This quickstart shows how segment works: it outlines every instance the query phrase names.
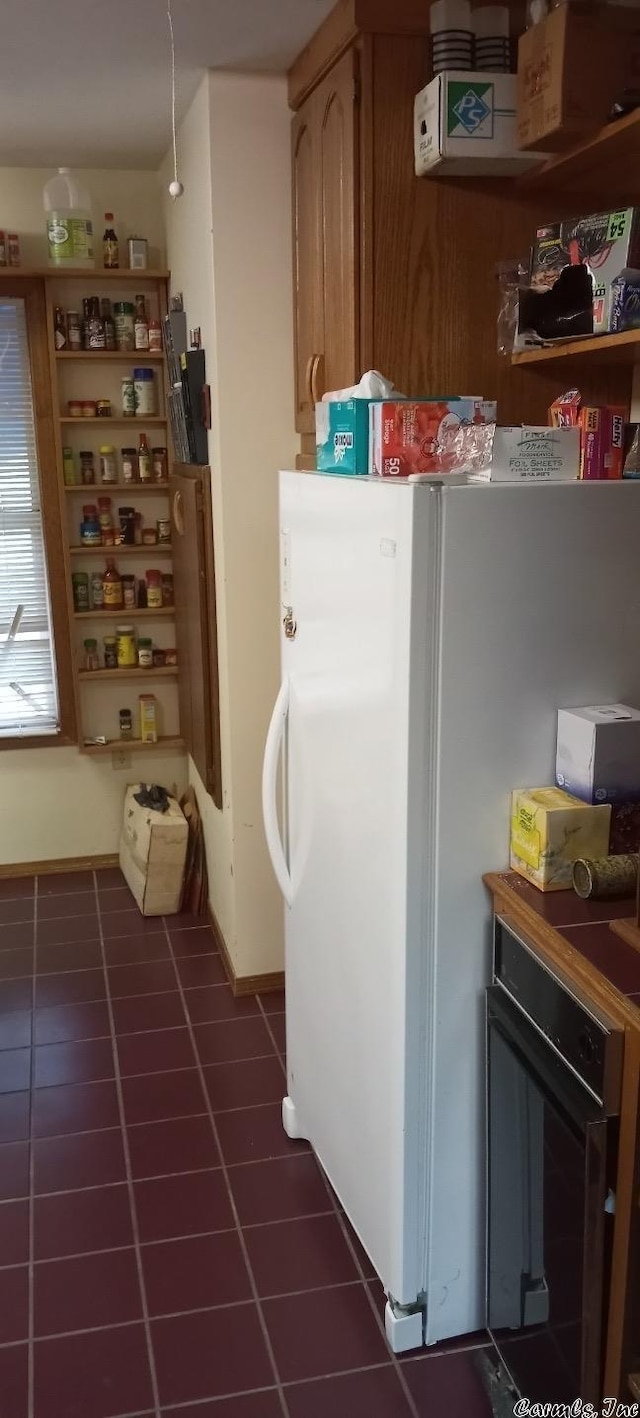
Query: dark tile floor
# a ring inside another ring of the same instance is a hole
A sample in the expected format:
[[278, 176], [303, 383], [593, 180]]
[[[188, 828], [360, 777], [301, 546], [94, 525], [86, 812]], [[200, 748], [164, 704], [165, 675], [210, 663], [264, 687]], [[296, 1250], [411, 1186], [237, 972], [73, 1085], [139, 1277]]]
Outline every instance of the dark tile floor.
[[382, 1323], [383, 1291], [308, 1147], [287, 1141], [280, 1124], [285, 1033], [282, 995], [234, 1000], [207, 924], [188, 917], [143, 920], [117, 870], [0, 881], [0, 1418], [291, 1418], [483, 1418], [490, 1414], [474, 1369], [483, 1334], [398, 1361], [387, 1350]]

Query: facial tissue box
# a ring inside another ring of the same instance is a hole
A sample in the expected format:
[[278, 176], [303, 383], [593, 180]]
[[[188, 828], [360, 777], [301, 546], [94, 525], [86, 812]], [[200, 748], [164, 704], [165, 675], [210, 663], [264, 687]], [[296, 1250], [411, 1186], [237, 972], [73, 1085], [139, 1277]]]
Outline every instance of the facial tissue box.
[[556, 783], [588, 803], [640, 802], [640, 710], [620, 703], [606, 705], [559, 709], [558, 716], [556, 762]]
[[571, 889], [573, 863], [581, 857], [596, 858], [608, 855], [611, 809], [609, 805], [592, 806], [558, 788], [546, 788], [514, 790], [512, 797], [510, 863], [513, 869], [544, 892]]

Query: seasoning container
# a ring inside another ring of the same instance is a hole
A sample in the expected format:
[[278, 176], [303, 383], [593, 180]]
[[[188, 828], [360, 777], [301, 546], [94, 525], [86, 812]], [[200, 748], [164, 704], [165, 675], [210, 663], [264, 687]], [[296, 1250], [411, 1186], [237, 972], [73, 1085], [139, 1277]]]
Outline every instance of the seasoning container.
[[61, 307], [55, 307], [54, 314], [54, 345], [56, 352], [64, 351], [67, 347], [67, 333], [66, 322], [64, 312]]
[[153, 648], [153, 668], [163, 668], [166, 662], [165, 651], [159, 648]]
[[148, 259], [148, 244], [147, 239], [133, 236], [128, 239], [128, 244], [129, 266], [131, 270], [140, 270], [147, 269]]
[[136, 295], [136, 311], [134, 323], [134, 339], [135, 349], [147, 351], [149, 348], [149, 328], [145, 305], [145, 299], [143, 293]]
[[100, 497], [98, 500], [98, 518], [102, 535], [106, 532], [113, 531], [112, 508], [111, 498], [107, 497]]
[[121, 385], [121, 401], [123, 417], [134, 417], [136, 412], [136, 401], [134, 381], [132, 377], [128, 376], [122, 378]]
[[151, 461], [151, 457], [146, 434], [141, 434], [139, 438], [138, 459], [138, 474], [140, 482], [147, 482], [151, 481], [152, 468]]
[[91, 605], [94, 610], [102, 610], [104, 606], [103, 575], [101, 572], [95, 572], [91, 575], [90, 584]]
[[74, 611], [83, 612], [90, 610], [89, 591], [89, 578], [87, 573], [81, 572], [74, 572], [72, 575], [72, 587]]
[[117, 480], [117, 466], [116, 451], [114, 446], [109, 444], [100, 445], [99, 453], [100, 457], [100, 476], [102, 483], [115, 483]]
[[83, 405], [81, 401], [75, 399], [73, 400], [69, 400], [67, 404], [68, 416], [74, 418], [78, 418], [82, 417], [83, 411]]
[[637, 854], [620, 854], [597, 859], [577, 859], [573, 866], [573, 890], [583, 899], [601, 899], [615, 897], [634, 896], [636, 892], [639, 859]]
[[94, 509], [89, 517], [85, 516], [80, 525], [80, 541], [83, 546], [87, 547], [98, 546], [102, 545], [102, 534], [96, 510]]
[[143, 743], [156, 743], [158, 738], [158, 704], [154, 694], [143, 694], [138, 696], [140, 717], [140, 736]]
[[104, 665], [105, 669], [118, 669], [118, 664], [117, 640], [115, 635], [104, 636]]
[[138, 641], [138, 651], [137, 649], [138, 664], [140, 668], [151, 668], [153, 665], [153, 658], [152, 639], [145, 637], [141, 637]]
[[98, 652], [98, 644], [97, 639], [93, 638], [84, 639], [84, 667], [86, 671], [95, 671], [100, 669], [100, 664]]
[[135, 576], [131, 574], [127, 574], [122, 576], [123, 588], [123, 601], [125, 609], [135, 609], [136, 603], [136, 580]]
[[142, 545], [151, 545], [155, 546], [157, 543], [157, 533], [155, 528], [151, 527], [142, 527]]
[[165, 665], [168, 667], [176, 667], [178, 662], [177, 651], [175, 648], [168, 648], [164, 650], [165, 658]]
[[138, 458], [137, 449], [133, 448], [121, 448], [122, 472], [122, 478], [125, 483], [131, 483], [137, 480], [138, 462]]
[[123, 590], [121, 577], [113, 560], [107, 560], [103, 580], [104, 608], [110, 610], [123, 609]]
[[7, 245], [8, 265], [11, 267], [20, 267], [20, 247], [18, 234], [13, 233], [9, 233], [7, 237]]
[[172, 573], [162, 572], [161, 577], [162, 603], [164, 607], [170, 607], [174, 605], [173, 577]]
[[135, 666], [137, 662], [136, 644], [134, 630], [132, 625], [118, 625], [116, 629], [117, 651], [117, 663], [119, 668], [127, 668]]
[[141, 578], [137, 584], [137, 605], [139, 609], [143, 609], [147, 608], [147, 589], [145, 580]]
[[83, 400], [81, 406], [82, 412], [82, 416], [86, 418], [94, 418], [97, 414], [97, 405], [95, 400]]
[[97, 417], [107, 418], [112, 416], [112, 407], [110, 399], [101, 399], [96, 401], [96, 413]]
[[77, 352], [82, 350], [82, 325], [79, 312], [73, 311], [68, 311], [66, 316], [67, 334], [68, 350]]
[[136, 415], [140, 417], [153, 416], [156, 412], [156, 399], [154, 373], [153, 369], [146, 367], [138, 367], [133, 370], [136, 404]]
[[153, 479], [157, 482], [166, 482], [168, 479], [168, 468], [167, 447], [155, 447], [152, 451], [152, 457]]
[[76, 473], [74, 456], [72, 447], [63, 447], [63, 472], [64, 484], [67, 486], [73, 486], [76, 482]]
[[111, 309], [111, 302], [109, 298], [103, 298], [101, 301], [101, 316], [103, 321], [105, 332], [105, 346], [106, 350], [111, 352], [116, 350], [116, 340], [115, 325]]
[[119, 711], [119, 730], [121, 739], [132, 739], [133, 735], [133, 716], [130, 708], [124, 708]]
[[125, 352], [133, 351], [135, 347], [134, 338], [134, 305], [130, 302], [123, 301], [114, 303], [113, 308], [117, 350]]
[[135, 517], [135, 524], [134, 541], [136, 546], [142, 545], [142, 515], [140, 512], [136, 512]]
[[135, 508], [127, 506], [118, 509], [121, 538], [121, 544], [128, 546], [135, 546]]
[[149, 347], [149, 352], [156, 353], [162, 353], [162, 334], [160, 321], [156, 319], [150, 319], [148, 325]]
[[80, 451], [80, 463], [81, 483], [84, 485], [91, 485], [95, 484], [95, 464], [93, 451], [90, 450]]
[[162, 545], [166, 546], [171, 544], [171, 524], [170, 519], [166, 518], [157, 519], [157, 539], [158, 545]]
[[148, 608], [160, 608], [162, 605], [161, 571], [152, 569], [146, 571], [147, 604]]

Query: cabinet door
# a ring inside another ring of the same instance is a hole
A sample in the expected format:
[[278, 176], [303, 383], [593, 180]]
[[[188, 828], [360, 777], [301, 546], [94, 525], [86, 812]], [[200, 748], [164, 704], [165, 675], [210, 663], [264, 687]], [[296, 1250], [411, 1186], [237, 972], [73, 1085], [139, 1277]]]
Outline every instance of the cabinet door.
[[221, 764], [216, 610], [210, 475], [209, 468], [176, 464], [172, 469], [169, 486], [172, 518], [173, 569], [176, 612], [176, 639], [179, 667], [180, 726], [186, 745], [207, 790], [218, 807], [222, 808]]
[[322, 268], [323, 360], [311, 367], [313, 399], [321, 398], [324, 391], [352, 385], [360, 376], [358, 342], [358, 248], [356, 236], [358, 217], [356, 178], [357, 111], [356, 106], [356, 51], [350, 48], [314, 92], [320, 167], [320, 205]]
[[322, 260], [320, 210], [320, 177], [315, 97], [312, 93], [294, 117], [292, 135], [294, 294], [295, 387], [296, 430], [302, 433], [312, 433], [315, 427], [314, 404], [311, 383], [314, 361], [322, 352]]

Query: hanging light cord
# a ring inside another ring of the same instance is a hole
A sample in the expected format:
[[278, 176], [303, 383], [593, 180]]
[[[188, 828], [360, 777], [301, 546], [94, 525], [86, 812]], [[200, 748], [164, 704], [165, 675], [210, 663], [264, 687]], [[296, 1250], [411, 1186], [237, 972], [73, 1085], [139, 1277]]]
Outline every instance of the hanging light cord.
[[174, 199], [182, 195], [184, 188], [178, 177], [176, 122], [176, 73], [175, 46], [173, 22], [171, 7], [171, 0], [167, 0], [167, 14], [170, 42], [171, 70], [171, 122], [174, 177], [169, 187], [169, 193]]

